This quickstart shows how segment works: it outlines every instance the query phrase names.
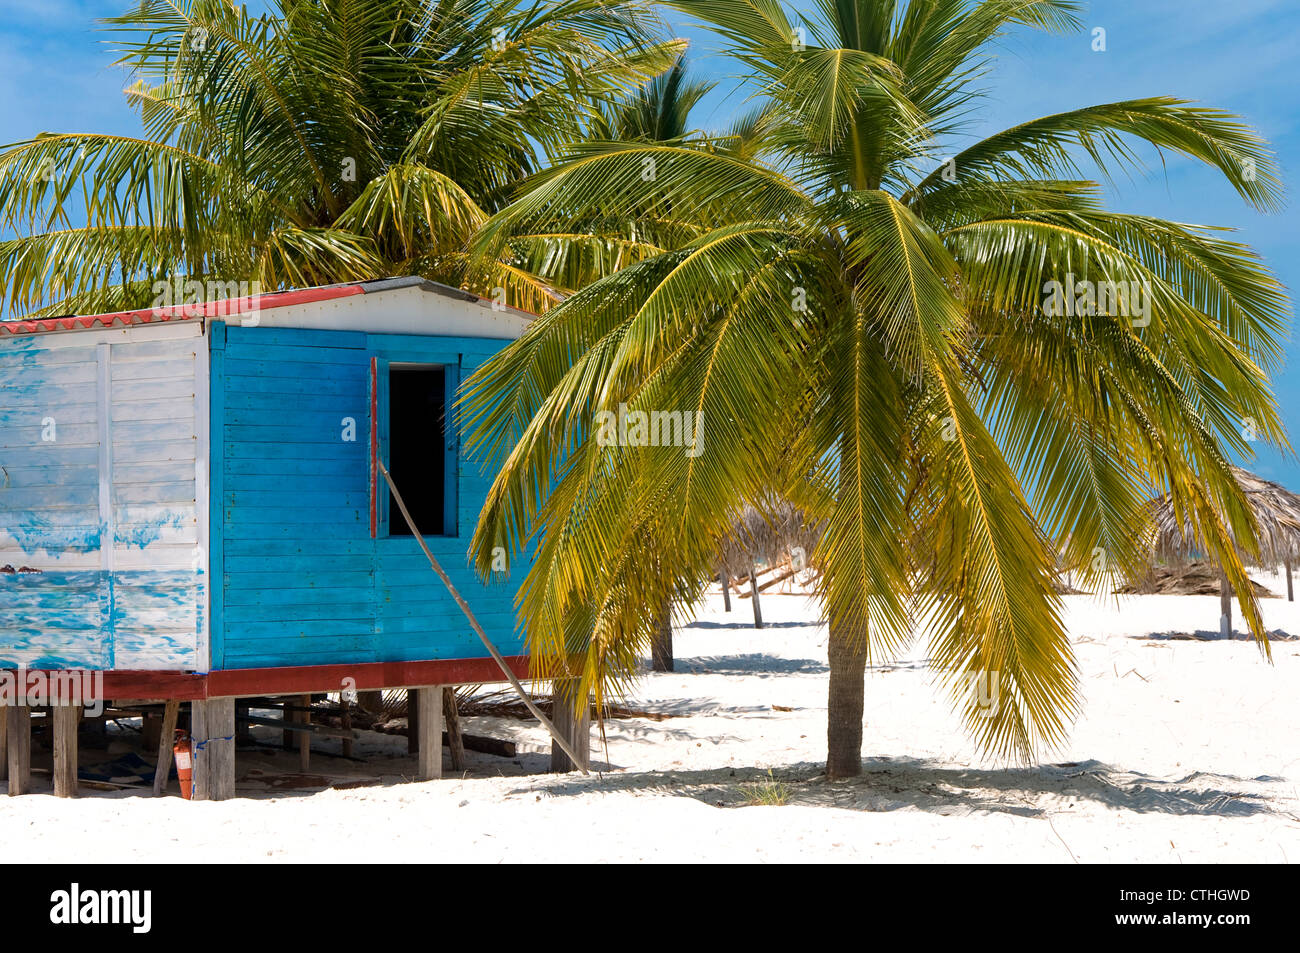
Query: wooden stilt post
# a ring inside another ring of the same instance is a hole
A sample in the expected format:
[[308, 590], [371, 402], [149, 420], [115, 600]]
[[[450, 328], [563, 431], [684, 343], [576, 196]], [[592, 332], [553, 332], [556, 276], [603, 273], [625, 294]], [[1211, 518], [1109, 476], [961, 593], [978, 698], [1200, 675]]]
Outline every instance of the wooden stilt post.
[[1289, 559], [1285, 564], [1287, 584], [1287, 593], [1288, 601], [1295, 602], [1293, 582], [1293, 566]]
[[233, 698], [218, 698], [192, 702], [192, 729], [195, 751], [194, 768], [195, 800], [225, 800], [235, 796], [235, 723]]
[[209, 766], [210, 793], [213, 800], [223, 800], [235, 797], [236, 767], [236, 745], [235, 698], [221, 698], [209, 700], [210, 712], [209, 722], [213, 737], [207, 746], [210, 751]]
[[150, 712], [142, 715], [141, 745], [145, 752], [152, 749], [156, 750], [159, 744], [162, 723], [161, 715]]
[[253, 740], [251, 724], [248, 720], [250, 714], [251, 706], [245, 702], [236, 701], [235, 707], [236, 719], [236, 737], [237, 743], [251, 744]]
[[57, 797], [70, 798], [77, 795], [78, 753], [78, 730], [82, 711], [81, 704], [58, 704], [51, 707], [53, 735], [53, 770], [54, 792]]
[[1220, 594], [1221, 606], [1220, 635], [1226, 639], [1230, 639], [1232, 635], [1232, 588], [1227, 576], [1226, 572], [1221, 571], [1220, 576], [1221, 590]]
[[8, 720], [9, 706], [0, 705], [0, 781], [7, 781], [8, 771], [8, 759], [7, 755], [8, 739]]
[[[293, 702], [287, 698], [282, 698], [283, 712], [283, 720], [287, 725], [298, 721], [297, 713], [291, 710]], [[288, 751], [293, 750], [295, 742], [295, 732], [286, 727], [282, 731], [282, 746], [283, 750]]]
[[159, 741], [157, 764], [153, 788], [153, 796], [161, 796], [165, 791], [172, 764], [174, 737], [179, 713], [180, 702], [176, 700], [166, 700]]
[[590, 703], [588, 698], [575, 698], [579, 679], [564, 679], [553, 682], [553, 699], [552, 720], [558, 732], [562, 734], [569, 745], [582, 760], [579, 765], [557, 744], [552, 744], [551, 761], [551, 772], [562, 773], [580, 768], [585, 770], [589, 767], [590, 755]]
[[442, 725], [443, 715], [442, 686], [432, 686], [417, 689], [418, 699], [417, 709], [419, 749], [418, 753], [419, 773], [419, 780], [433, 780], [442, 778]]
[[[298, 736], [298, 743], [300, 770], [306, 774], [310, 769], [311, 731], [299, 731]], [[299, 704], [304, 710], [300, 713], [300, 722], [305, 726], [311, 724], [311, 695], [301, 695], [299, 699]]]
[[751, 563], [750, 570], [750, 575], [751, 593], [753, 605], [754, 623], [756, 629], [762, 629], [764, 626], [760, 606], [760, 602], [759, 589], [757, 579], [757, 573], [755, 567]]
[[455, 686], [445, 686], [442, 693], [443, 701], [443, 711], [447, 744], [452, 769], [461, 772], [464, 768], [464, 741], [458, 713]]
[[24, 795], [30, 791], [31, 719], [31, 708], [26, 706], [13, 706], [8, 709], [7, 718], [7, 748], [8, 792], [10, 796]]
[[207, 743], [210, 733], [207, 701], [195, 700], [190, 703], [190, 735], [193, 747], [192, 774], [192, 800], [209, 800], [208, 763], [211, 745]]
[[344, 757], [351, 757], [353, 750], [353, 740], [351, 735], [352, 727], [352, 705], [346, 698], [341, 698], [342, 711], [340, 725], [346, 733], [341, 742], [341, 752]]
[[408, 754], [416, 755], [419, 750], [419, 716], [418, 712], [419, 700], [418, 690], [407, 689], [407, 730]]

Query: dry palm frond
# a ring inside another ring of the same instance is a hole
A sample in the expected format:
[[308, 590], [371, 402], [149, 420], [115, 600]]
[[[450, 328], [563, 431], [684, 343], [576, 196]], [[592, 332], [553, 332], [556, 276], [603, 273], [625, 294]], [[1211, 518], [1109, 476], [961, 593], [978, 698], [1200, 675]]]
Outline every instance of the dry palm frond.
[[[1196, 560], [1189, 563], [1153, 567], [1144, 578], [1115, 590], [1121, 594], [1192, 595], [1220, 595], [1222, 583], [1218, 567], [1205, 560]], [[1265, 587], [1252, 580], [1252, 588], [1257, 598], [1269, 598], [1276, 595]]]

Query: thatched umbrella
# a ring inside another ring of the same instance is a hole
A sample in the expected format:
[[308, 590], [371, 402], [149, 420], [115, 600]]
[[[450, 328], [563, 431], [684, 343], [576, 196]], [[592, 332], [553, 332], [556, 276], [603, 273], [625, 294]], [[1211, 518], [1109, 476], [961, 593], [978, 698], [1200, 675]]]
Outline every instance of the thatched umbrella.
[[737, 516], [730, 531], [718, 543], [717, 559], [725, 594], [730, 579], [739, 576], [749, 576], [756, 628], [763, 628], [757, 580], [756, 563], [764, 562], [770, 565], [787, 560], [798, 569], [800, 559], [809, 560], [822, 532], [822, 525], [809, 521], [802, 510], [785, 500], [771, 500], [758, 507], [747, 504]]
[[[1280, 564], [1286, 568], [1288, 600], [1294, 601], [1292, 567], [1300, 558], [1300, 496], [1273, 482], [1264, 479], [1239, 467], [1233, 467], [1234, 476], [1242, 489], [1255, 521], [1259, 546], [1258, 553], [1250, 553], [1238, 545], [1238, 551], [1247, 564], [1274, 569]], [[1187, 562], [1205, 553], [1193, 526], [1177, 518], [1172, 503], [1163, 495], [1152, 502], [1154, 526], [1153, 553], [1157, 560]], [[1225, 573], [1220, 572], [1221, 613], [1220, 630], [1225, 637], [1230, 636], [1232, 627], [1231, 588]]]

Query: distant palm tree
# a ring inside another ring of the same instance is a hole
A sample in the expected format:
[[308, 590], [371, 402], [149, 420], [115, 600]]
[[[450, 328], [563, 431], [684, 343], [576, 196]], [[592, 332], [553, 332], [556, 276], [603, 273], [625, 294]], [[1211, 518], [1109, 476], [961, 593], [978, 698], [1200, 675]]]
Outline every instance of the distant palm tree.
[[[594, 210], [585, 222], [572, 223], [565, 233], [514, 234], [508, 248], [498, 250], [517, 264], [522, 273], [535, 275], [562, 298], [596, 280], [659, 251], [649, 202], [642, 207], [636, 194], [629, 194], [613, 207]], [[586, 130], [586, 142], [597, 148], [614, 142], [671, 144], [689, 148], [714, 148], [715, 140], [690, 125], [690, 113], [714, 84], [691, 78], [685, 58], [680, 56], [671, 67], [619, 100], [604, 105]]]
[[[588, 131], [591, 142], [658, 143], [700, 148], [712, 147], [712, 140], [690, 126], [690, 111], [714, 85], [691, 78], [683, 56], [672, 67], [619, 101], [604, 107]], [[612, 245], [578, 241], [570, 234], [553, 240], [549, 235], [530, 242], [517, 240], [511, 257], [525, 273], [538, 275], [559, 295], [568, 294], [641, 258], [634, 248], [636, 224], [649, 209], [638, 209], [633, 198], [615, 214], [629, 241]], [[684, 580], [676, 578], [673, 554], [670, 550], [661, 552], [654, 568], [664, 593], [654, 598], [655, 612], [650, 653], [652, 671], [669, 672], [675, 669], [673, 638], [673, 603], [691, 598], [699, 591], [689, 573]], [[595, 217], [585, 225], [593, 233], [603, 232], [610, 224], [607, 217]]]
[[592, 138], [628, 142], [677, 142], [700, 136], [690, 128], [690, 113], [715, 84], [690, 77], [685, 56], [678, 58], [671, 68], [642, 86], [622, 100], [604, 109], [599, 120], [592, 124]]
[[603, 118], [602, 109], [668, 68], [683, 49], [681, 42], [660, 42], [658, 19], [644, 2], [485, 0], [279, 0], [268, 15], [254, 15], [230, 0], [143, 0], [124, 15], [106, 21], [124, 64], [139, 80], [125, 92], [144, 124], [140, 136], [48, 133], [0, 149], [0, 229], [19, 236], [0, 243], [0, 281], [7, 310], [14, 315], [101, 311], [151, 305], [156, 281], [178, 278], [257, 282], [266, 290], [381, 276], [415, 274], [506, 298], [509, 304], [540, 310], [554, 297], [543, 283], [508, 260], [469, 267], [465, 254], [468, 238], [511, 197], [518, 182]]
[[[1267, 144], [1230, 114], [1164, 97], [1098, 105], [1032, 120], [945, 155], [943, 150], [973, 117], [990, 45], [1009, 28], [1077, 29], [1077, 4], [1056, 0], [818, 0], [815, 14], [791, 16], [774, 0], [678, 0], [674, 6], [710, 24], [730, 46], [760, 100], [746, 145], [592, 142], [534, 180], [530, 190], [486, 225], [474, 248], [489, 261], [505, 247], [599, 250], [634, 260], [566, 299], [468, 382], [462, 406], [471, 450], [502, 465], [472, 543], [479, 568], [487, 573], [495, 545], [520, 549], [534, 532], [537, 556], [521, 589], [520, 617], [538, 671], [559, 670], [577, 654], [598, 701], [625, 687], [654, 627], [654, 555], [671, 551], [679, 571], [709, 577], [715, 541], [743, 502], [780, 492], [826, 527], [815, 554], [829, 627], [828, 774], [836, 778], [860, 773], [865, 664], [872, 654], [894, 654], [918, 625], [931, 632], [930, 657], [984, 748], [1023, 757], [1063, 738], [1077, 705], [1075, 663], [1052, 582], [1057, 548], [1092, 575], [1141, 571], [1146, 499], [1162, 490], [1196, 523], [1233, 581], [1252, 632], [1264, 638], [1259, 612], [1232, 541], [1252, 538], [1249, 514], [1226, 455], [1250, 453], [1242, 421], [1264, 442], [1287, 443], [1267, 378], [1281, 358], [1289, 311], [1285, 291], [1251, 251], [1212, 229], [1108, 211], [1077, 165], [1082, 158], [1107, 171], [1140, 165], [1134, 141], [1209, 163], [1255, 208], [1275, 208], [1281, 189]], [[698, 453], [606, 439], [598, 413], [700, 412], [704, 439]], [[1069, 287], [1070, 308], [1057, 307], [1052, 282]]]

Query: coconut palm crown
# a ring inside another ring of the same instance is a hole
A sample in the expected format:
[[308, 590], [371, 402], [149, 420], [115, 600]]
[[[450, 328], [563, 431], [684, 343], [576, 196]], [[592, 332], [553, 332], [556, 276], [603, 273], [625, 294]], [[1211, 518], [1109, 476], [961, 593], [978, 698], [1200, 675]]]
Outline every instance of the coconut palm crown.
[[[1058, 548], [1094, 577], [1138, 572], [1145, 560], [1146, 501], [1162, 492], [1195, 524], [1232, 579], [1251, 630], [1263, 641], [1261, 618], [1233, 543], [1254, 539], [1250, 515], [1228, 459], [1251, 454], [1248, 436], [1287, 445], [1267, 375], [1279, 365], [1290, 310], [1283, 289], [1253, 252], [1218, 229], [1111, 211], [1103, 205], [1099, 179], [1139, 168], [1149, 147], [1211, 165], [1255, 209], [1278, 207], [1282, 187], [1268, 145], [1232, 114], [1164, 96], [1091, 106], [1034, 119], [944, 154], [976, 117], [991, 45], [1013, 27], [1062, 32], [1079, 28], [1077, 3], [1054, 0], [820, 0], [796, 14], [774, 0], [677, 0], [673, 6], [713, 27], [757, 92], [750, 145], [589, 141], [544, 173], [479, 233], [474, 253], [492, 261], [511, 248], [603, 248], [619, 265], [567, 298], [468, 382], [461, 407], [470, 448], [500, 470], [475, 535], [472, 555], [486, 574], [497, 546], [530, 555], [518, 613], [539, 674], [580, 676], [601, 700], [625, 687], [649, 641], [663, 583], [649, 558], [671, 552], [685, 574], [709, 575], [713, 544], [744, 502], [782, 493], [826, 527], [815, 554], [830, 635], [828, 774], [859, 773], [865, 662], [898, 652], [919, 629], [974, 737], [988, 752], [1025, 757], [1063, 738], [1078, 707], [1075, 664], [1051, 578]], [[692, 447], [655, 445], [671, 412], [691, 412], [700, 425]]]
[[601, 110], [671, 66], [683, 44], [662, 41], [659, 17], [645, 3], [598, 0], [276, 0], [263, 15], [230, 0], [140, 0], [128, 13], [105, 21], [111, 41], [135, 81], [125, 92], [143, 124], [140, 136], [49, 132], [0, 149], [0, 237], [0, 286], [11, 317], [106, 311], [151, 305], [158, 281], [258, 282], [263, 291], [413, 273], [496, 296], [523, 308], [542, 309], [553, 294], [507, 260], [468, 269], [467, 239], [510, 198], [519, 180], [540, 168], [605, 115]]

